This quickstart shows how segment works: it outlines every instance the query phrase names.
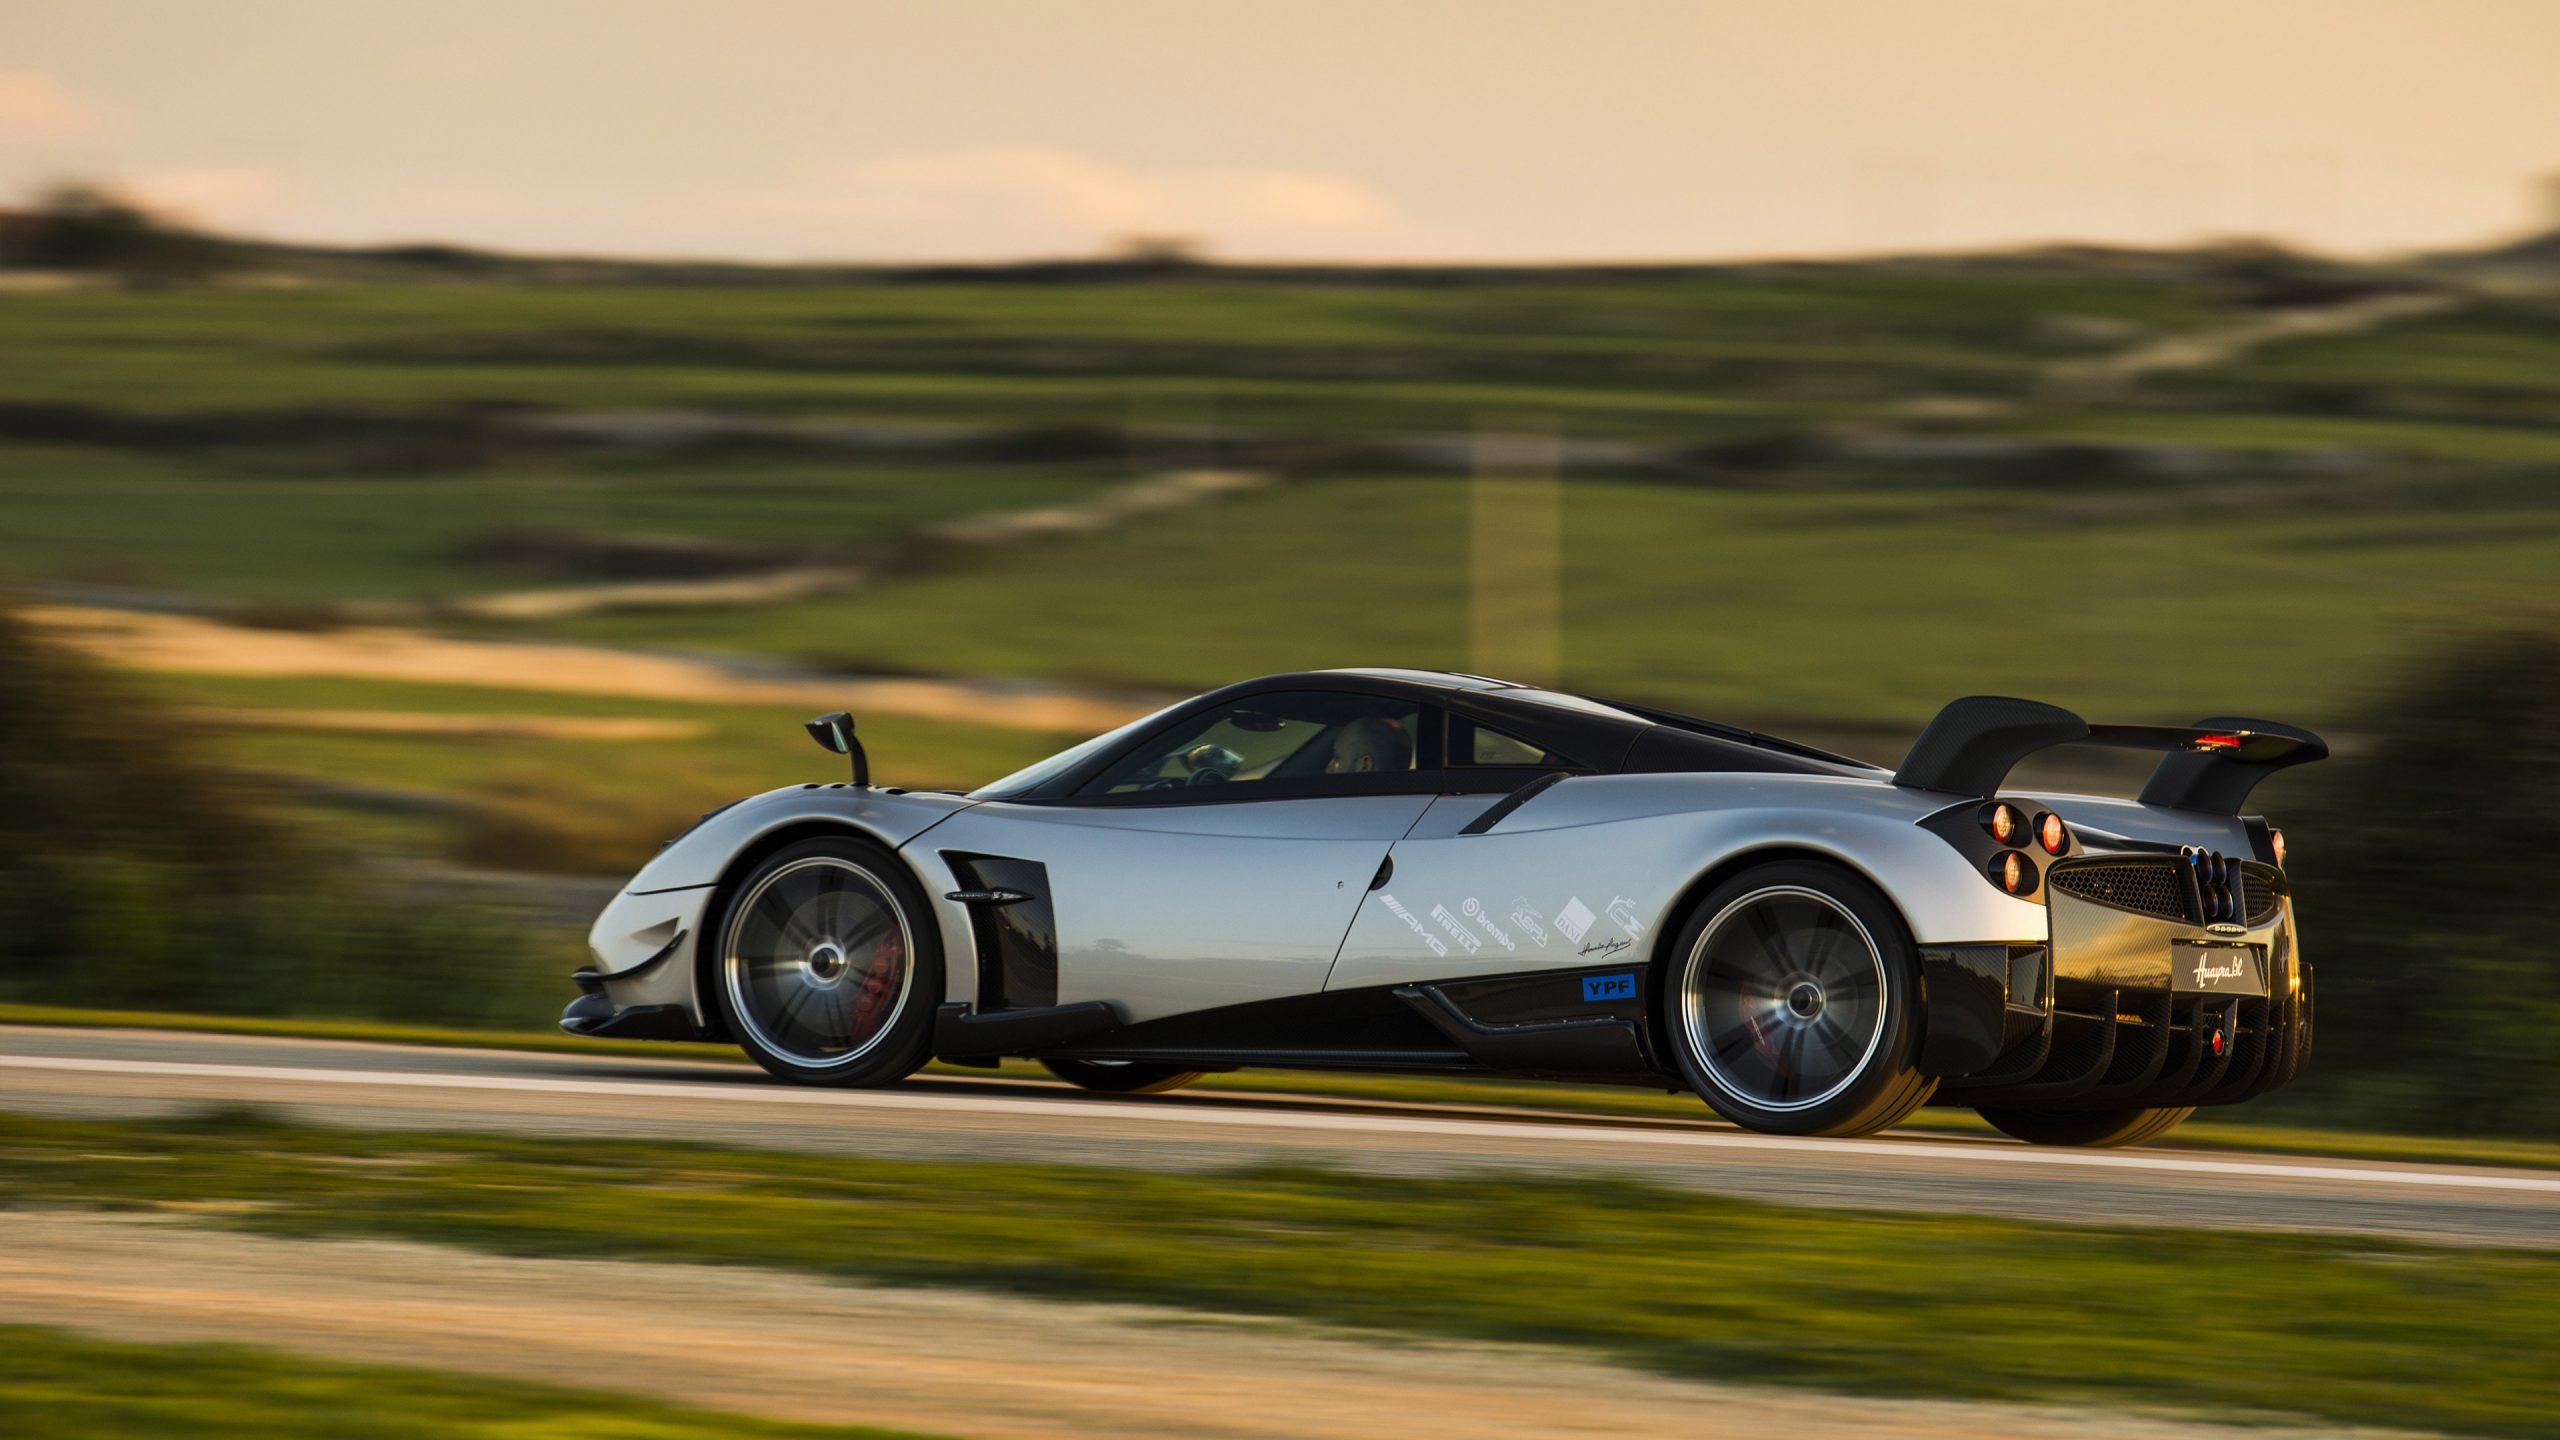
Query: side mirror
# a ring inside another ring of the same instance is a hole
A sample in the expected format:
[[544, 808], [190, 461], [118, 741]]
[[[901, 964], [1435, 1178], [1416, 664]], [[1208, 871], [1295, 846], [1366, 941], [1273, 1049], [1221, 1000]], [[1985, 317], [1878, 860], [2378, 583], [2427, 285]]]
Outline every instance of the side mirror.
[[849, 756], [852, 762], [853, 782], [856, 786], [869, 787], [867, 756], [856, 735], [856, 724], [849, 712], [839, 711], [820, 716], [805, 722], [805, 728], [818, 745], [832, 753]]

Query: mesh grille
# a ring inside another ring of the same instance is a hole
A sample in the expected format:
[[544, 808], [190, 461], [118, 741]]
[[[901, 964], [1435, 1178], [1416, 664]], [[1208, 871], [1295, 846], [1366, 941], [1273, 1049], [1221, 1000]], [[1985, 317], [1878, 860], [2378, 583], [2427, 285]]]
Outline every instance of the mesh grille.
[[2100, 904], [2170, 920], [2188, 919], [2188, 903], [2184, 883], [2174, 861], [2166, 860], [2110, 861], [2055, 870], [2049, 881], [2055, 890]]
[[2246, 890], [2248, 922], [2254, 925], [2264, 923], [2273, 918], [2281, 908], [2285, 894], [2279, 872], [2270, 867], [2252, 864], [2242, 866]]

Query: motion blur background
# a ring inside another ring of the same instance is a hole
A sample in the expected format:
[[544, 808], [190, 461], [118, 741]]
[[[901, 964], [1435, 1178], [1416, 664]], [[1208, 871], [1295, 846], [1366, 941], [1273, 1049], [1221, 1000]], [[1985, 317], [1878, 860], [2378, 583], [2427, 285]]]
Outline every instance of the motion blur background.
[[888, 782], [971, 786], [1177, 694], [1280, 668], [1389, 664], [1495, 669], [1799, 736], [1889, 764], [1944, 699], [2014, 692], [2120, 722], [2263, 714], [2329, 733], [2341, 758], [2269, 784], [2258, 801], [2288, 832], [2323, 999], [2319, 1062], [2277, 1116], [2549, 1135], [2560, 1122], [2553, 814], [2559, 810], [2560, 8], [2518, 4], [1172, 5], [8, 3], [0, 17], [0, 719], [0, 997], [20, 1005], [345, 1017], [534, 1031], [550, 1023], [599, 898], [701, 809], [831, 772], [796, 722], [850, 704]]

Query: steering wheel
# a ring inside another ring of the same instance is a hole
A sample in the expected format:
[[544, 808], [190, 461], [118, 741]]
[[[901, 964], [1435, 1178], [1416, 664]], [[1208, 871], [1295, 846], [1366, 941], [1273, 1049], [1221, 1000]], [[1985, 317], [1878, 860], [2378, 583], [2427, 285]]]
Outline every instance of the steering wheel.
[[1188, 784], [1195, 785], [1229, 782], [1244, 763], [1244, 756], [1219, 744], [1204, 742], [1185, 751], [1179, 758], [1188, 775]]

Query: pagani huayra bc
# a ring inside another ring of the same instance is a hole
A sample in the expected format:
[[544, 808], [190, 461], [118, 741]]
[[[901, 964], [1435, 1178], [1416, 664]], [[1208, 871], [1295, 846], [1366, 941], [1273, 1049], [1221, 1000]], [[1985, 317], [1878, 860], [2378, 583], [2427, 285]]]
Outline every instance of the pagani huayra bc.
[[[854, 760], [854, 779], [774, 790], [714, 811], [668, 845], [601, 914], [563, 1026], [572, 1033], [733, 1041], [778, 1077], [820, 1085], [895, 1083], [932, 1059], [979, 1067], [1022, 1056], [1098, 1092], [1156, 1092], [1239, 1067], [1530, 1077], [1688, 1089], [1737, 1125], [1778, 1134], [1850, 1135], [1885, 1128], [1927, 1103], [1972, 1107], [2008, 1134], [2044, 1144], [2122, 1145], [2160, 1134], [2200, 1106], [2237, 1104], [2290, 1082], [2310, 1050], [2313, 989], [2296, 937], [2282, 832], [2242, 810], [2260, 779], [2328, 752], [2308, 730], [2224, 717], [2185, 727], [2098, 725], [2032, 700], [1972, 696], [1942, 709], [1893, 771], [1778, 738], [1652, 708], [1438, 671], [1358, 670], [1267, 676], [1194, 697], [968, 793], [875, 787], [849, 715], [809, 723], [820, 743]], [[2136, 798], [2006, 790], [2019, 760], [2062, 744], [2131, 747], [2161, 756]]]

